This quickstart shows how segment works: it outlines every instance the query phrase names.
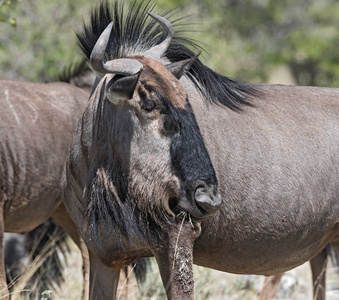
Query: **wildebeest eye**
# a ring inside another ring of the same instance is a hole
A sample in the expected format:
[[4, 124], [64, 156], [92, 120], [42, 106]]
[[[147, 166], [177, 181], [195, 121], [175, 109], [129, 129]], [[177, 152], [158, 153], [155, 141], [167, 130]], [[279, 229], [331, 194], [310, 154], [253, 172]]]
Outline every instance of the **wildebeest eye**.
[[163, 129], [165, 133], [167, 133], [178, 132], [179, 128], [179, 125], [171, 118], [168, 117], [164, 120], [163, 125]]
[[156, 105], [155, 101], [149, 99], [145, 99], [142, 103], [141, 105], [142, 109], [146, 110], [147, 112], [151, 112], [156, 106]]

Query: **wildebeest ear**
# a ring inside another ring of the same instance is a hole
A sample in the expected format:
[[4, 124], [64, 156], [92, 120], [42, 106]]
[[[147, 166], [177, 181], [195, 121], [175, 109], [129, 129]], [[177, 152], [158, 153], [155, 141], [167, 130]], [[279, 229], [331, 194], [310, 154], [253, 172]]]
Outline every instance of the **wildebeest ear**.
[[140, 72], [130, 76], [116, 75], [112, 78], [112, 80], [107, 83], [106, 88], [107, 96], [109, 100], [113, 103], [115, 103], [118, 101], [131, 99], [133, 96], [134, 91], [140, 75]]
[[167, 70], [173, 74], [177, 79], [179, 79], [188, 71], [199, 56], [201, 54], [201, 50], [197, 55], [188, 59], [183, 60], [176, 62], [171, 63], [165, 66]]

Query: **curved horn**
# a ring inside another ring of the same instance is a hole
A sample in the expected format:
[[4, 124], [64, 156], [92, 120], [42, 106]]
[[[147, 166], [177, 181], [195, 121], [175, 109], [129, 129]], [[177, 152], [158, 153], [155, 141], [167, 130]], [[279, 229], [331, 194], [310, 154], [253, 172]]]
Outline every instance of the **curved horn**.
[[112, 73], [117, 74], [125, 76], [129, 76], [134, 75], [138, 73], [142, 70], [143, 66], [143, 64], [137, 60], [133, 59], [126, 58], [122, 58], [120, 59], [112, 60], [105, 63], [104, 62], [104, 67], [106, 71], [106, 73]]
[[104, 56], [105, 52], [109, 39], [113, 25], [112, 21], [105, 29], [100, 36], [91, 52], [90, 59], [90, 64], [94, 71], [96, 71], [100, 73], [107, 73], [107, 71], [104, 67]]
[[158, 22], [162, 26], [164, 34], [166, 35], [166, 37], [164, 41], [148, 50], [144, 53], [144, 56], [146, 56], [159, 60], [164, 54], [168, 48], [170, 44], [174, 34], [174, 32], [173, 28], [171, 24], [168, 20], [163, 17], [154, 14], [150, 12], [148, 12], [149, 15]]
[[112, 60], [104, 63], [104, 57], [106, 49], [113, 26], [113, 22], [111, 22], [105, 29], [97, 41], [91, 53], [90, 58], [90, 64], [93, 70], [97, 72], [105, 74], [108, 73], [112, 73], [127, 76], [133, 75], [139, 72], [143, 67], [142, 63], [136, 60], [127, 58]]

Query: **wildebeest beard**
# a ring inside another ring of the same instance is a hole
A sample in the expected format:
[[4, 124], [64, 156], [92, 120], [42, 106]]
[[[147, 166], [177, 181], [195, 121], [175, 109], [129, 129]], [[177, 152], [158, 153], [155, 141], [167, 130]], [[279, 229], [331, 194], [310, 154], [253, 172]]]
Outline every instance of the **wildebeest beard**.
[[[166, 195], [166, 187], [161, 187], [156, 190], [148, 189], [148, 193], [139, 192], [140, 198], [135, 190], [140, 189], [136, 182], [130, 184], [129, 173], [131, 139], [135, 133], [130, 115], [126, 114], [123, 123], [132, 125], [123, 127], [123, 132], [117, 123], [123, 120], [112, 117], [117, 115], [115, 107], [111, 105], [105, 97], [102, 88], [99, 96], [93, 95], [96, 99], [92, 104], [94, 118], [86, 118], [93, 120], [91, 131], [93, 140], [88, 153], [93, 153], [89, 156], [96, 158], [87, 160], [88, 174], [84, 198], [84, 208], [89, 221], [88, 226], [91, 226], [91, 234], [97, 245], [101, 245], [103, 238], [115, 236], [115, 243], [119, 248], [124, 249], [124, 244], [144, 246], [148, 249], [151, 244], [158, 245], [161, 240], [161, 232], [174, 221], [174, 217], [166, 207], [168, 200], [165, 195], [161, 195], [161, 189]], [[124, 149], [124, 151], [118, 150], [119, 145], [108, 138], [123, 134], [124, 143], [130, 146]], [[141, 190], [145, 190], [148, 186], [144, 186]], [[133, 192], [132, 196], [129, 190]]]
[[[86, 191], [86, 198], [89, 199], [87, 210], [87, 215], [90, 221], [92, 238], [94, 238], [98, 245], [101, 245], [102, 230], [105, 231], [104, 236], [111, 236], [113, 233], [115, 237], [115, 242], [120, 248], [124, 249], [124, 242], [128, 241], [131, 246], [138, 246], [142, 245], [147, 249], [152, 242], [158, 244], [161, 237], [161, 231], [164, 227], [169, 226], [174, 219], [172, 215], [166, 214], [164, 207], [159, 207], [152, 211], [150, 206], [140, 205], [137, 199], [130, 198], [126, 192], [126, 189], [121, 187], [126, 184], [123, 177], [120, 179], [116, 178], [116, 184], [112, 179], [108, 170], [102, 167], [97, 169], [96, 173], [90, 186]], [[120, 189], [116, 187], [120, 185]]]

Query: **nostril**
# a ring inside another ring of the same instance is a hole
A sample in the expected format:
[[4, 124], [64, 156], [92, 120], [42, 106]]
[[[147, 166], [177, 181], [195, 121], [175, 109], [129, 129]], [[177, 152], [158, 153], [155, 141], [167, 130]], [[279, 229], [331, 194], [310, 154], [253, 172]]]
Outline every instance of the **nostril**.
[[215, 194], [213, 191], [213, 187], [204, 186], [200, 186], [196, 189], [195, 194], [195, 199], [197, 206], [201, 208], [208, 213], [213, 213], [220, 207], [221, 203], [221, 197], [219, 194]]
[[202, 202], [206, 201], [205, 197], [207, 197], [208, 192], [204, 186], [200, 186], [196, 188], [194, 196], [196, 201], [200, 201]]
[[178, 199], [174, 197], [172, 197], [171, 199], [170, 197], [168, 204], [171, 211], [175, 214], [178, 209]]

